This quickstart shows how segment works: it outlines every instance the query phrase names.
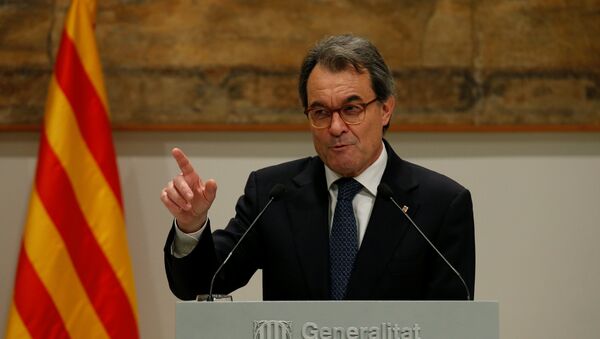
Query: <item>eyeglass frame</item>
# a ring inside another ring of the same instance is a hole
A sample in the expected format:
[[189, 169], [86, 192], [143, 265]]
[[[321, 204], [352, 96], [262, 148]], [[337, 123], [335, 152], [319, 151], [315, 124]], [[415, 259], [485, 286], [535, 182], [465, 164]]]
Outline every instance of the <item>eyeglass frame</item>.
[[[329, 119], [329, 124], [320, 127], [315, 125], [309, 114], [315, 107], [305, 108], [304, 113], [307, 117], [312, 127], [319, 129], [322, 129], [330, 127], [333, 120], [333, 115], [337, 112], [344, 123], [351, 125], [357, 125], [363, 122], [365, 118], [366, 114], [367, 107], [374, 102], [378, 101], [378, 97], [375, 97], [374, 99], [368, 102], [356, 103], [349, 102], [344, 104], [338, 108], [334, 109], [329, 108], [324, 106], [319, 108], [329, 111], [331, 113]], [[347, 122], [342, 113], [342, 109], [349, 105], [353, 105], [362, 106], [362, 111], [358, 114], [362, 114], [361, 120], [356, 122]]]

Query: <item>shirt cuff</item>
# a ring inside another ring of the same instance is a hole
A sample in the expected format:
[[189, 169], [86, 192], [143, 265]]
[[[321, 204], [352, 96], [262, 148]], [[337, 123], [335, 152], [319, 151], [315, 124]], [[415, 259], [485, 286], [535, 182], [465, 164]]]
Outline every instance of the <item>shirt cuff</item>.
[[202, 235], [204, 229], [208, 222], [208, 217], [207, 219], [200, 229], [198, 231], [190, 233], [185, 233], [180, 229], [176, 219], [174, 220], [175, 228], [175, 236], [171, 248], [171, 254], [177, 258], [181, 258], [186, 256], [193, 251], [199, 240]]

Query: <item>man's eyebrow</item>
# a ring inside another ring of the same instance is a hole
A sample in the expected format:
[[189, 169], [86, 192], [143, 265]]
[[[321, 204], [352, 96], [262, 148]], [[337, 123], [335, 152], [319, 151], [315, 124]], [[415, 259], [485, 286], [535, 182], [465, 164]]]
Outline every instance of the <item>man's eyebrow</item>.
[[319, 101], [315, 101], [311, 103], [307, 106], [310, 107], [326, 107], [328, 106], [324, 104]]
[[355, 101], [360, 101], [364, 100], [358, 95], [352, 95], [343, 100], [343, 103], [347, 103]]
[[[342, 103], [343, 104], [344, 104], [356, 101], [363, 101], [363, 99], [361, 96], [357, 95], [351, 95], [343, 100]], [[308, 105], [308, 107], [328, 107], [328, 105], [324, 104], [319, 101], [315, 101]]]

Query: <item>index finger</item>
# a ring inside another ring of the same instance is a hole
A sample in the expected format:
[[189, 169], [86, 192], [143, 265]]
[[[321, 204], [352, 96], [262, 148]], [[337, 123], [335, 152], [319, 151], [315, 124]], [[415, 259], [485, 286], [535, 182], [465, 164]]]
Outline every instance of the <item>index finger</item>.
[[184, 152], [181, 149], [177, 148], [173, 148], [171, 152], [173, 157], [176, 161], [181, 171], [184, 176], [186, 175], [195, 173], [195, 171]]

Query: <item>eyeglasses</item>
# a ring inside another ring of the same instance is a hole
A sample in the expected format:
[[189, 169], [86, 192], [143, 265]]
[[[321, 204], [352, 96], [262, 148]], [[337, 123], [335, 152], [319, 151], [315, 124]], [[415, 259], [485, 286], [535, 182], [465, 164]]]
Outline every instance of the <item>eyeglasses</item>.
[[359, 124], [364, 121], [367, 106], [378, 100], [376, 98], [366, 103], [346, 103], [339, 108], [333, 109], [319, 106], [307, 108], [305, 112], [312, 126], [316, 128], [328, 128], [331, 124], [333, 113], [338, 112], [341, 118], [346, 124], [353, 125]]

